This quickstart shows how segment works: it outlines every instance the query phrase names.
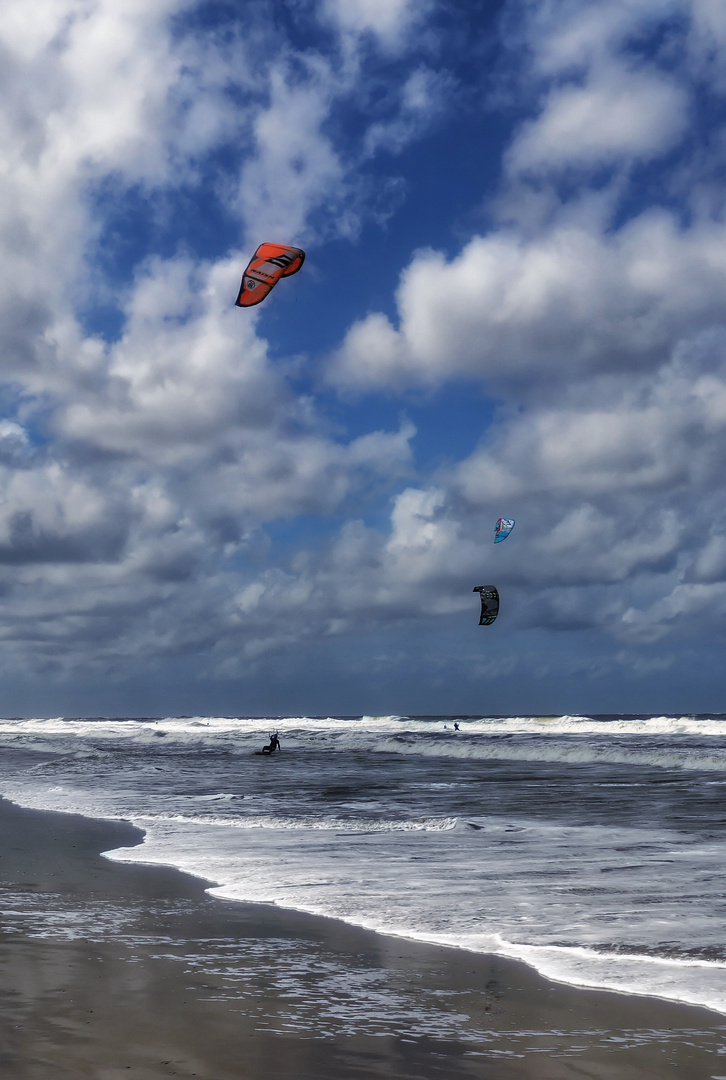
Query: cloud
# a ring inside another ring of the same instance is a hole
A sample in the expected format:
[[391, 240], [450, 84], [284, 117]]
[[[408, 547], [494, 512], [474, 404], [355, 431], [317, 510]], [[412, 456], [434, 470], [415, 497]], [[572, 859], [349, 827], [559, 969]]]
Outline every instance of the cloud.
[[[526, 50], [525, 71], [540, 78], [571, 76], [595, 66], [604, 58], [630, 53], [636, 57], [647, 51], [646, 45], [658, 56], [658, 48], [653, 49], [653, 43], [658, 41], [657, 31], [673, 31], [681, 19], [696, 20], [706, 13], [710, 0], [703, 0], [704, 12], [699, 12], [700, 0], [645, 0], [635, 5], [626, 0], [569, 0], [562, 4], [522, 1], [514, 4], [506, 14], [505, 38], [510, 49]], [[667, 35], [664, 44], [670, 44]]]
[[118, 556], [126, 540], [127, 526], [122, 515], [115, 514], [121, 507], [90, 485], [65, 474], [56, 463], [42, 468], [12, 472], [6, 470], [0, 479], [2, 495], [2, 513], [0, 517], [0, 563], [15, 565], [28, 562], [53, 563], [112, 560]]
[[[374, 311], [354, 322], [326, 369], [329, 381], [344, 391], [397, 393], [419, 385], [433, 390], [453, 379], [478, 380], [503, 403], [497, 420], [473, 455], [437, 476], [436, 533], [449, 539], [417, 582], [431, 604], [453, 602], [474, 566], [469, 540], [502, 513], [527, 520], [527, 535], [517, 532], [517, 558], [510, 547], [497, 553], [497, 575], [516, 626], [551, 630], [588, 629], [643, 647], [671, 635], [722, 634], [724, 554], [721, 490], [724, 462], [724, 231], [719, 202], [695, 194], [707, 188], [718, 160], [719, 135], [704, 154], [689, 141], [688, 120], [695, 92], [722, 92], [706, 59], [704, 28], [715, 15], [712, 8], [658, 0], [641, 5], [589, 3], [515, 5], [521, 24], [510, 23], [510, 43], [524, 49], [520, 84], [531, 114], [516, 130], [504, 156], [503, 195], [491, 204], [491, 230], [469, 239], [453, 257], [431, 249], [417, 252], [402, 273], [395, 297], [396, 318]], [[639, 167], [682, 147], [660, 206], [653, 202]], [[433, 523], [417, 519], [415, 527], [425, 539]], [[459, 580], [446, 579], [444, 565], [461, 571]], [[409, 539], [408, 558], [416, 565], [416, 549]], [[391, 552], [380, 563], [385, 578]]]
[[432, 0], [321, 0], [320, 7], [321, 17], [336, 27], [340, 35], [355, 38], [363, 34], [369, 34], [387, 49], [400, 48], [407, 32], [428, 14], [432, 6]]
[[255, 322], [229, 304], [242, 268], [237, 260], [202, 266], [182, 257], [166, 261], [154, 260], [147, 265], [129, 299], [125, 332], [120, 341], [97, 355], [103, 382], [89, 381], [87, 393], [79, 386], [69, 401], [54, 411], [54, 431], [81, 459], [102, 451], [140, 469], [184, 471], [186, 491], [197, 506], [216, 502], [230, 513], [252, 514], [257, 521], [319, 509], [331, 509], [351, 491], [359, 472], [393, 476], [410, 468], [411, 425], [403, 425], [398, 433], [372, 432], [344, 444], [323, 434], [319, 420], [307, 401], [291, 395], [284, 378], [268, 361], [265, 343], [255, 335]]
[[[719, 9], [696, 3], [684, 32], [663, 26], [686, 8], [663, 2], [518, 4], [520, 52], [511, 52], [522, 96], [502, 167], [502, 194], [452, 254], [426, 249], [411, 253], [388, 311], [359, 309], [327, 375], [339, 388], [393, 392], [466, 378], [493, 388], [502, 403], [495, 422], [472, 454], [429, 475], [415, 470], [412, 424], [382, 425], [359, 413], [352, 436], [333, 426], [311, 391], [307, 358], [272, 360], [263, 314], [232, 309], [247, 246], [267, 237], [318, 245], [330, 237], [357, 240], [377, 212], [370, 187], [386, 188], [380, 159], [419, 138], [447, 108], [457, 83], [435, 50], [432, 5], [393, 0], [335, 0], [295, 7], [297, 42], [261, 8], [242, 23], [215, 7], [204, 26], [187, 0], [66, 0], [31, 10], [14, 2], [0, 12], [0, 123], [7, 152], [0, 167], [0, 320], [3, 417], [0, 421], [0, 626], [6, 670], [114, 672], [121, 657], [135, 673], [181, 657], [193, 673], [235, 678], [273, 653], [338, 640], [354, 653], [362, 635], [388, 635], [380, 668], [395, 671], [401, 655], [419, 655], [420, 634], [478, 616], [472, 585], [495, 579], [503, 593], [503, 617], [516, 634], [588, 632], [638, 646], [700, 622], [720, 634], [726, 524], [718, 505], [726, 448], [724, 228], [711, 203], [686, 214], [674, 182], [668, 200], [637, 202], [632, 179], [686, 142], [697, 68], [705, 72], [698, 93], [721, 92], [710, 33], [720, 34]], [[190, 204], [203, 206], [204, 251], [177, 240]], [[501, 512], [518, 518], [516, 538], [494, 551], [490, 530]], [[684, 155], [682, 185], [714, 176], [715, 155], [703, 163]], [[112, 306], [116, 328], [93, 329], [84, 305]], [[480, 661], [481, 673], [512, 672], [519, 660], [503, 654]], [[134, 237], [127, 203], [142, 207]], [[401, 647], [402, 636], [415, 628], [416, 646]]]
[[336, 88], [336, 77], [328, 64], [319, 59], [311, 64], [305, 78], [297, 82], [293, 73], [283, 65], [275, 65], [269, 74], [270, 90], [269, 103], [258, 112], [254, 124], [255, 155], [241, 170], [239, 202], [248, 233], [256, 242], [268, 237], [294, 242], [304, 240], [311, 210], [327, 204], [332, 200], [339, 206], [346, 188], [345, 168], [328, 137], [323, 134], [322, 125], [329, 115]]
[[5, 377], [19, 379], [33, 394], [52, 392], [85, 368], [95, 343], [77, 341], [76, 357], [66, 356], [63, 370], [57, 366], [55, 343], [75, 336], [74, 308], [80, 289], [87, 289], [88, 255], [99, 228], [88, 190], [99, 178], [114, 177], [118, 186], [141, 183], [153, 186], [179, 182], [181, 170], [173, 139], [189, 143], [189, 131], [184, 122], [184, 96], [174, 98], [186, 78], [182, 58], [175, 50], [170, 19], [189, 5], [176, 2], [145, 4], [111, 2], [69, 3], [50, 5], [47, 22], [39, 19], [38, 11], [19, 4], [6, 5], [5, 19], [0, 23], [0, 42], [11, 77], [3, 88], [3, 142], [9, 149], [0, 168], [3, 267], [0, 283], [0, 307], [6, 345], [0, 358]]
[[[466, 610], [472, 583], [487, 579], [498, 584], [509, 629], [557, 632], [596, 630], [600, 636], [644, 647], [674, 635], [686, 641], [700, 635], [723, 635], [723, 587], [726, 574], [726, 530], [722, 494], [726, 449], [726, 348], [723, 331], [705, 331], [679, 343], [671, 356], [651, 371], [627, 372], [576, 381], [557, 380], [557, 393], [531, 394], [525, 407], [504, 410], [475, 451], [461, 462], [437, 471], [435, 486], [410, 488], [394, 498], [388, 533], [357, 527], [342, 535], [326, 568], [304, 567], [312, 595], [326, 584], [326, 612], [336, 611], [350, 625], [335, 587], [350, 577], [356, 585], [345, 590], [345, 605], [358, 604], [357, 624], [384, 618], [424, 625], [443, 615]], [[492, 524], [501, 513], [518, 519], [514, 540], [493, 549]], [[330, 567], [340, 565], [340, 574], [333, 579]]]
[[726, 45], [726, 12], [719, 0], [692, 0], [690, 7], [692, 20], [688, 40], [688, 54], [694, 78], [708, 83], [713, 90], [722, 95], [726, 92], [726, 77], [724, 73], [722, 59], [723, 50]]
[[[366, 208], [354, 180], [366, 131], [356, 152], [337, 146], [328, 128], [333, 109], [356, 91], [360, 62], [355, 46], [375, 14], [364, 5], [334, 14], [349, 37], [345, 57], [294, 48], [264, 16], [222, 32], [200, 27], [187, 0], [140, 4], [108, 0], [66, 1], [41, 12], [11, 3], [0, 14], [4, 155], [0, 173], [3, 267], [0, 273], [1, 360], [8, 416], [0, 421], [0, 588], [4, 597], [0, 634], [9, 643], [5, 661], [17, 668], [47, 665], [56, 672], [95, 662], [102, 668], [116, 656], [172, 656], [186, 650], [213, 650], [230, 630], [223, 615], [230, 596], [247, 587], [239, 561], [263, 559], [271, 546], [262, 526], [298, 516], [339, 514], [349, 498], [359, 507], [412, 474], [411, 424], [349, 436], [333, 430], [308, 396], [295, 393], [258, 332], [258, 312], [241, 314], [231, 306], [244, 262], [232, 235], [222, 255], [203, 258], [179, 246], [164, 254], [140, 254], [123, 281], [106, 280], [110, 255], [99, 247], [109, 220], [130, 194], [140, 194], [150, 233], [163, 227], [157, 194], [169, 219], [183, 212], [177, 194], [220, 201], [242, 229], [302, 234], [353, 234]], [[116, 305], [121, 330], [107, 339], [86, 329], [77, 313], [89, 297]], [[387, 7], [379, 35], [400, 57], [405, 52], [404, 29], [415, 22], [413, 9]], [[400, 108], [424, 110], [414, 73]]]
[[684, 626], [690, 625], [711, 627], [721, 625], [726, 614], [726, 583], [706, 585], [679, 584], [666, 596], [645, 608], [629, 608], [622, 614], [623, 637], [635, 643], [648, 643], [660, 641], [674, 631], [682, 633]]
[[578, 497], [616, 492], [636, 494], [717, 484], [723, 461], [726, 414], [722, 334], [682, 345], [674, 359], [654, 374], [638, 381], [625, 376], [614, 381], [563, 390], [560, 402], [533, 402], [529, 408], [501, 425], [490, 443], [486, 443], [458, 467], [459, 482], [466, 497], [475, 499], [477, 492], [499, 498], [509, 492], [516, 495], [549, 489]]
[[552, 89], [547, 96], [540, 117], [524, 124], [506, 155], [506, 166], [511, 174], [533, 173], [575, 167], [596, 167], [622, 161], [647, 161], [670, 149], [683, 137], [688, 125], [690, 100], [686, 89], [654, 71], [628, 71], [625, 66], [613, 64], [592, 74], [583, 85], [570, 84]]
[[723, 283], [726, 266], [723, 224], [701, 223], [685, 229], [666, 210], [645, 212], [614, 233], [563, 220], [529, 240], [511, 228], [470, 240], [459, 255], [448, 261], [441, 252], [420, 251], [402, 275], [396, 298], [399, 317], [398, 329], [382, 314], [374, 312], [352, 326], [330, 366], [329, 379], [337, 385], [362, 389], [422, 383], [432, 385], [460, 376], [490, 381], [498, 390], [526, 379], [558, 381], [605, 370], [644, 369], [658, 364], [664, 354], [696, 327], [726, 320]]
[[366, 133], [364, 143], [364, 153], [371, 156], [382, 150], [394, 153], [400, 152], [439, 116], [446, 110], [454, 89], [453, 81], [447, 73], [440, 72], [421, 66], [411, 73], [401, 88], [398, 114], [393, 119], [371, 123]]
[[[651, 0], [641, 5], [586, 0], [559, 5], [524, 3], [513, 5], [507, 22], [509, 47], [518, 54], [522, 105], [531, 114], [517, 126], [503, 157], [502, 191], [489, 205], [491, 228], [467, 240], [456, 255], [428, 249], [416, 252], [402, 272], [395, 298], [397, 319], [376, 310], [355, 321], [328, 367], [329, 382], [347, 390], [400, 389], [418, 385], [437, 387], [450, 378], [480, 379], [498, 394], [521, 393], [522, 379], [542, 384], [604, 371], [655, 368], [683, 336], [724, 321], [723, 213], [715, 178], [722, 169], [724, 131], [713, 129], [706, 144], [694, 145], [690, 135], [696, 93], [714, 93], [714, 85], [694, 81], [706, 26], [720, 22], [711, 7], [671, 0]], [[678, 148], [680, 155], [653, 199], [638, 170]]]

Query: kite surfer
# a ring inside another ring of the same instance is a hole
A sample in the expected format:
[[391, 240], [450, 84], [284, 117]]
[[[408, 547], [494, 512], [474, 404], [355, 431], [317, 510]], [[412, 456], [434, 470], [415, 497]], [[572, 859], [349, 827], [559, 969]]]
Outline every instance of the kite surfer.
[[262, 748], [261, 753], [268, 755], [273, 753], [277, 750], [281, 749], [280, 745], [279, 734], [276, 732], [269, 736], [270, 741], [268, 745]]

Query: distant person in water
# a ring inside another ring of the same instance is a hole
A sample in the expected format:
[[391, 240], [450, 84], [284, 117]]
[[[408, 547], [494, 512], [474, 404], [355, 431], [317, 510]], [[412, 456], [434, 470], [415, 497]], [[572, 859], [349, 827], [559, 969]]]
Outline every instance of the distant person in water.
[[457, 731], [459, 730], [459, 726], [458, 722], [454, 722], [454, 730]]
[[278, 732], [277, 732], [269, 736], [270, 740], [270, 744], [262, 748], [262, 754], [271, 754], [281, 749]]

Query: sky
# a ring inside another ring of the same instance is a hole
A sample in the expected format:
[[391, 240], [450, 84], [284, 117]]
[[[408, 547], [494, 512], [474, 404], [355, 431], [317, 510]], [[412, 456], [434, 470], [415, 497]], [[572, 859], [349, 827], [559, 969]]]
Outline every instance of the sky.
[[[521, 714], [726, 711], [726, 190], [726, 7], [721, 0], [270, 0], [260, 4], [213, 0], [7, 0], [0, 11], [0, 710], [5, 715]], [[243, 268], [265, 239], [304, 248], [305, 266], [251, 310], [234, 307]], [[477, 585], [496, 584], [502, 606], [496, 624], [479, 628]], [[494, 547], [493, 526], [500, 515], [517, 519], [510, 538]]]

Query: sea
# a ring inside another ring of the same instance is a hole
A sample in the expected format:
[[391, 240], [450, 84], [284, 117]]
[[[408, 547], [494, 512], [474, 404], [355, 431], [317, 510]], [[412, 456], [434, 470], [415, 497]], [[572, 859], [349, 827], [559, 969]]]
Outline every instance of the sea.
[[[21, 806], [131, 822], [145, 833], [142, 844], [104, 853], [111, 860], [172, 866], [208, 881], [210, 894], [229, 900], [269, 904], [328, 917], [390, 935], [521, 960], [555, 981], [698, 1004], [726, 1014], [726, 715], [486, 716], [415, 716], [75, 718], [0, 719], [0, 794]], [[279, 733], [280, 752], [259, 755], [273, 732]]]

